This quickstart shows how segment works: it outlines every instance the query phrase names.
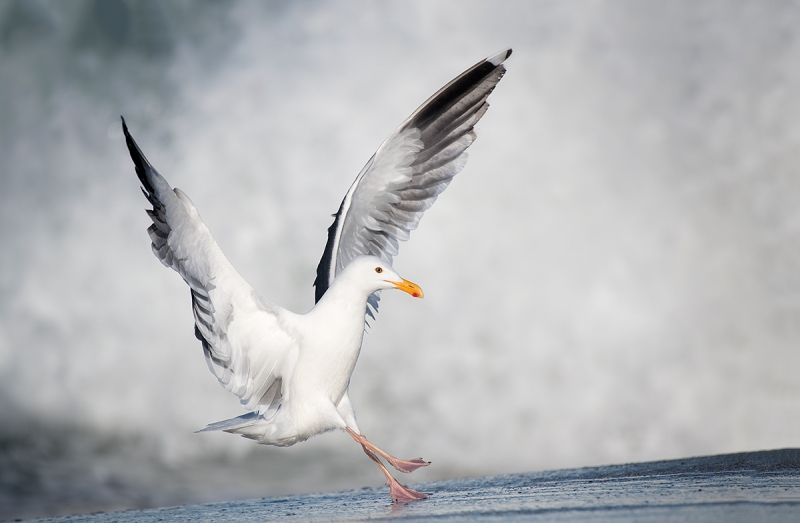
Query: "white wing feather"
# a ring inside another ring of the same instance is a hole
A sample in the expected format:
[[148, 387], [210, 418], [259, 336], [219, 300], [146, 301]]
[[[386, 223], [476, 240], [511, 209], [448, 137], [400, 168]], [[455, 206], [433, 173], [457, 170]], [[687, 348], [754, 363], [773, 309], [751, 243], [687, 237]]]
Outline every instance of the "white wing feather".
[[154, 208], [147, 211], [153, 222], [149, 229], [153, 251], [162, 263], [178, 272], [190, 287], [195, 324], [195, 335], [202, 343], [206, 360], [211, 371], [225, 388], [238, 396], [244, 407], [268, 416], [280, 406], [282, 377], [297, 354], [298, 345], [284, 324], [293, 314], [260, 296], [236, 271], [223, 254], [188, 196], [179, 189], [172, 189], [164, 178], [149, 163], [129, 133], [123, 119], [123, 128], [127, 144], [146, 196]]

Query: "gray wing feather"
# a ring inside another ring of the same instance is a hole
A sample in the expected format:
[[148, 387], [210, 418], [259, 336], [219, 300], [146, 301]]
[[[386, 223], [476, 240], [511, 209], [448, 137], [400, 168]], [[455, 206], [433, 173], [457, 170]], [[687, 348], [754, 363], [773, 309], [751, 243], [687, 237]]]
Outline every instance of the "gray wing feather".
[[[482, 118], [489, 106], [487, 98], [505, 73], [502, 63], [512, 52], [507, 50], [480, 62], [463, 73], [437, 92], [422, 105], [386, 139], [356, 178], [342, 202], [329, 231], [328, 243], [317, 271], [316, 296], [318, 300], [336, 276], [358, 255], [373, 254], [390, 264], [399, 250], [399, 242], [407, 240], [411, 231], [417, 227], [423, 214], [463, 168], [467, 160], [466, 149], [475, 141], [474, 125]], [[373, 317], [379, 300], [377, 293], [370, 297], [367, 313]]]

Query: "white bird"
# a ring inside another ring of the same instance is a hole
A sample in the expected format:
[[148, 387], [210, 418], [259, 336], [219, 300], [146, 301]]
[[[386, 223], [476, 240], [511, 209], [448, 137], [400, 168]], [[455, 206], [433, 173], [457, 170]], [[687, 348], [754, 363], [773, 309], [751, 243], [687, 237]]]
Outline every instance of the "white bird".
[[475, 139], [474, 126], [488, 109], [487, 98], [506, 71], [502, 64], [512, 51], [508, 49], [479, 62], [451, 81], [423, 104], [384, 141], [354, 181], [337, 210], [315, 278], [316, 304], [307, 314], [295, 314], [263, 298], [236, 271], [219, 248], [188, 196], [170, 185], [147, 160], [122, 121], [123, 131], [144, 194], [154, 208], [146, 212], [154, 222], [148, 229], [154, 253], [164, 265], [177, 271], [190, 287], [196, 337], [201, 341], [208, 367], [226, 389], [236, 395], [249, 414], [211, 424], [202, 431], [218, 430], [241, 435], [267, 445], [288, 446], [336, 428], [347, 431], [384, 473], [394, 502], [407, 502], [427, 498], [425, 494], [399, 484], [381, 462], [379, 455], [400, 472], [409, 472], [430, 464], [422, 459], [400, 460], [374, 446], [359, 430], [348, 393], [350, 379], [361, 348], [367, 314], [375, 318], [380, 290], [399, 289], [421, 299], [423, 290], [398, 275], [390, 266], [400, 241], [406, 240], [424, 213], [466, 163], [466, 150]]

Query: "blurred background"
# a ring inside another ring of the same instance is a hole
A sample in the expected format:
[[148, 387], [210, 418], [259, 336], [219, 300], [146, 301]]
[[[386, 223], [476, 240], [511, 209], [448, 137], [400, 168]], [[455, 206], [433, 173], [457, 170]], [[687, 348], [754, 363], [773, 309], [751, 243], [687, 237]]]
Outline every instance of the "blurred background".
[[194, 503], [381, 485], [384, 477], [345, 433], [329, 433], [288, 449], [265, 447], [224, 433], [192, 434], [206, 424], [241, 414], [239, 404], [209, 373], [194, 335], [188, 288], [150, 253], [145, 202], [120, 133], [121, 113], [150, 160], [171, 183], [189, 194], [232, 263], [267, 298], [300, 313], [312, 308], [314, 276], [332, 214], [359, 170], [386, 136], [431, 94], [471, 64], [508, 46], [515, 49], [470, 151], [471, 159], [402, 248], [395, 269], [424, 288], [425, 301], [384, 292], [379, 317], [368, 334], [350, 389], [362, 429], [375, 443], [398, 456], [428, 458], [434, 465], [402, 479], [407, 482], [800, 446], [800, 5], [796, 2], [673, 1], [471, 2], [465, 0], [245, 2], [125, 0], [0, 0], [0, 519]]

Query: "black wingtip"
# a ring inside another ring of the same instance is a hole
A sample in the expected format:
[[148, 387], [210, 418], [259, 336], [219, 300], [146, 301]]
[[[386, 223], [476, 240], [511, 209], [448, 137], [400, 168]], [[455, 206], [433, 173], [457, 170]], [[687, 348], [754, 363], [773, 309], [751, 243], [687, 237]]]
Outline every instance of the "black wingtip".
[[[120, 116], [123, 133], [126, 139], [126, 144], [130, 152], [132, 144], [135, 149], [139, 149], [138, 148], [130, 134], [125, 120], [123, 116]], [[134, 152], [131, 151], [132, 157]]]
[[407, 127], [414, 127], [422, 129], [438, 115], [443, 113], [469, 92], [492, 75], [496, 75], [495, 84], [504, 73], [506, 69], [501, 65], [511, 54], [511, 49], [506, 49], [484, 59], [465, 71], [441, 89], [418, 109], [407, 122]]
[[147, 169], [151, 167], [148, 161], [129, 132], [129, 131], [123, 116], [121, 116], [122, 127], [127, 147], [132, 160], [135, 166], [136, 173], [140, 181], [144, 187], [150, 194], [154, 194], [154, 189], [147, 177]]
[[503, 63], [507, 58], [511, 56], [512, 52], [511, 47], [509, 49], [499, 52], [487, 58], [485, 62], [488, 62], [495, 67]]

